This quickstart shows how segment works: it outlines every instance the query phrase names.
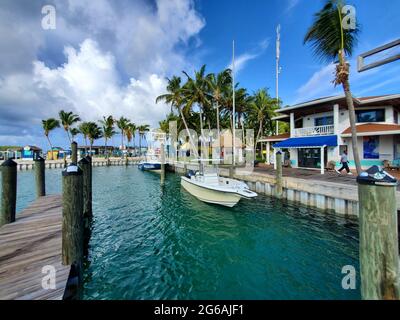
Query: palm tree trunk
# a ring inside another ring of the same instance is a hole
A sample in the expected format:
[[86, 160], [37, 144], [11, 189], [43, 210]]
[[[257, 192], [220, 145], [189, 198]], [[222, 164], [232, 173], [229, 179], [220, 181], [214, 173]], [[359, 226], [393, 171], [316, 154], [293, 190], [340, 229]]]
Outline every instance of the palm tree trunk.
[[220, 135], [220, 129], [219, 114], [219, 105], [218, 100], [216, 105], [217, 121], [217, 132], [219, 138]]
[[342, 84], [343, 86], [344, 91], [346, 98], [347, 105], [348, 107], [350, 124], [352, 137], [352, 144], [353, 156], [357, 172], [357, 174], [360, 174], [362, 170], [361, 167], [360, 159], [358, 149], [357, 134], [356, 127], [355, 112], [353, 100], [352, 95], [350, 91], [350, 87], [348, 79]]
[[193, 142], [186, 120], [181, 109], [179, 108], [178, 107], [183, 123], [184, 121], [184, 125], [188, 136], [193, 148], [194, 148], [195, 154], [195, 155], [198, 159], [198, 156], [199, 158], [196, 146]]
[[52, 150], [53, 148], [50, 140], [47, 134], [46, 137], [48, 141], [50, 147], [50, 151], [51, 159], [48, 160], [53, 160], [53, 154]]

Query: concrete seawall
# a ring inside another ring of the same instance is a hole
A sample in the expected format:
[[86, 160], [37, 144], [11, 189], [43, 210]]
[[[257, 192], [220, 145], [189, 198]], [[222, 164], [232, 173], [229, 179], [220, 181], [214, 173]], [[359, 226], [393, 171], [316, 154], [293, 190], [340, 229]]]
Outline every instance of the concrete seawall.
[[[313, 207], [322, 210], [344, 216], [358, 218], [358, 190], [357, 185], [327, 182], [323, 181], [302, 179], [293, 177], [283, 177], [283, 193], [282, 198], [291, 201], [299, 203], [305, 206]], [[246, 182], [252, 191], [269, 196], [276, 196], [275, 187], [275, 177], [269, 174], [254, 172], [250, 174], [245, 174], [238, 168], [233, 178]], [[185, 164], [181, 162], [175, 162], [174, 167], [176, 172], [184, 174], [185, 170]], [[186, 164], [187, 170], [198, 170], [198, 164]], [[219, 170], [221, 176], [229, 176], [228, 168]], [[400, 209], [400, 193], [398, 190], [396, 194], [398, 209]]]
[[[17, 170], [21, 171], [30, 170], [34, 170], [34, 161], [30, 160], [14, 160], [17, 164]], [[45, 169], [51, 169], [64, 168], [65, 165], [64, 160], [45, 160]], [[126, 160], [119, 158], [110, 158], [110, 166], [126, 166]], [[107, 160], [103, 158], [92, 158], [92, 164], [94, 167], [101, 166], [107, 166]], [[142, 159], [138, 158], [128, 158], [128, 165], [133, 165], [138, 163]], [[68, 158], [67, 163], [71, 162]]]

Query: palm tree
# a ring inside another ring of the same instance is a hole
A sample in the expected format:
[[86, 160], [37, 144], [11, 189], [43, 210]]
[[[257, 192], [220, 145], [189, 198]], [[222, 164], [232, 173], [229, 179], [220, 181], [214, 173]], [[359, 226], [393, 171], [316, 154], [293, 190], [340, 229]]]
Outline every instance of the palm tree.
[[89, 140], [90, 144], [90, 155], [92, 155], [92, 149], [94, 141], [101, 138], [102, 136], [102, 132], [99, 126], [94, 122], [88, 122], [88, 127], [87, 136]]
[[250, 107], [251, 108], [249, 117], [253, 120], [253, 124], [258, 125], [258, 130], [257, 135], [255, 141], [255, 148], [257, 143], [261, 136], [264, 132], [264, 125], [267, 121], [271, 124], [272, 120], [270, 119], [275, 115], [275, 111], [278, 107], [278, 103], [277, 103], [276, 99], [271, 98], [266, 89], [259, 89], [254, 95], [253, 101], [251, 102]]
[[84, 122], [79, 125], [79, 129], [80, 133], [84, 136], [85, 144], [85, 154], [87, 154], [87, 149], [88, 141], [87, 141], [89, 133], [89, 122]]
[[135, 124], [130, 122], [129, 122], [125, 130], [125, 134], [127, 138], [128, 143], [127, 144], [129, 149], [129, 145], [132, 140], [134, 141], [135, 140], [135, 136], [137, 128]]
[[220, 134], [220, 111], [219, 107], [222, 102], [224, 92], [226, 92], [228, 86], [230, 87], [232, 82], [231, 71], [230, 69], [226, 69], [216, 75], [212, 73], [206, 76], [206, 82], [210, 90], [210, 94], [215, 104], [216, 110], [216, 119], [218, 137]]
[[70, 127], [69, 132], [71, 136], [72, 141], [74, 141], [75, 136], [77, 136], [80, 132], [81, 131], [77, 128], [71, 128]]
[[113, 117], [114, 116], [108, 116], [107, 118], [103, 116], [103, 120], [101, 120], [99, 121], [102, 127], [102, 133], [104, 140], [104, 148], [106, 156], [106, 159], [108, 159], [109, 155], [109, 153], [107, 149], [107, 144], [108, 140], [112, 138], [115, 134], [114, 125], [115, 121]]
[[142, 154], [141, 149], [141, 142], [144, 137], [145, 140], [145, 136], [146, 132], [150, 131], [150, 126], [146, 124], [145, 125], [141, 125], [137, 127], [139, 134], [139, 152], [140, 156]]
[[338, 0], [328, 0], [322, 9], [315, 14], [313, 24], [308, 30], [304, 39], [304, 43], [310, 43], [315, 55], [322, 61], [327, 62], [332, 62], [339, 61], [336, 65], [336, 74], [333, 82], [335, 86], [341, 84], [343, 88], [348, 108], [352, 137], [352, 146], [354, 159], [358, 175], [361, 172], [361, 167], [358, 149], [355, 114], [353, 99], [350, 89], [349, 78], [349, 65], [346, 59], [346, 55], [350, 57], [357, 41], [357, 37], [359, 30], [358, 26], [353, 30], [344, 30], [342, 24], [342, 19], [341, 12], [344, 5], [344, 1]]
[[60, 120], [63, 127], [66, 132], [70, 143], [72, 143], [72, 139], [71, 139], [69, 130], [72, 125], [80, 120], [79, 116], [75, 114], [72, 113], [74, 112], [66, 112], [63, 110], [62, 109], [59, 113]]
[[[156, 98], [156, 103], [161, 102], [159, 101], [164, 101], [172, 107], [177, 109], [181, 118], [183, 122], [188, 136], [192, 145], [195, 146], [191, 137], [185, 115], [188, 112], [187, 107], [187, 103], [185, 106], [185, 100], [182, 89], [181, 84], [181, 77], [174, 76], [170, 79], [167, 78], [168, 83], [167, 88], [168, 93], [161, 95]], [[195, 150], [196, 156], [198, 156], [196, 148]]]
[[[184, 70], [183, 72], [187, 78], [187, 83], [183, 86], [182, 91], [186, 99], [187, 108], [190, 110], [193, 108], [194, 104], [197, 104], [199, 108], [200, 124], [201, 135], [202, 135], [203, 125], [203, 114], [209, 114], [209, 108], [211, 105], [207, 88], [207, 83], [206, 79], [205, 72], [206, 65], [203, 65], [199, 71], [195, 71], [195, 76], [193, 80]], [[208, 123], [210, 128], [209, 117], [208, 119]]]
[[121, 133], [121, 149], [125, 148], [124, 147], [124, 134], [127, 127], [129, 123], [129, 120], [127, 118], [121, 117], [120, 118], [120, 119], [116, 121], [117, 127], [120, 129]]
[[102, 136], [104, 137], [105, 143], [105, 152], [106, 158], [108, 161], [109, 155], [109, 153], [107, 149], [107, 144], [108, 140], [112, 138], [115, 134], [116, 133], [114, 129], [114, 120], [112, 116], [111, 115], [106, 118], [107, 117], [103, 117], [103, 120], [100, 120], [100, 122], [102, 126]]
[[42, 120], [42, 126], [44, 130], [44, 133], [46, 137], [50, 147], [51, 161], [52, 159], [53, 153], [53, 148], [49, 137], [49, 133], [56, 128], [60, 127], [60, 125], [59, 121], [53, 118], [50, 118], [46, 120]]

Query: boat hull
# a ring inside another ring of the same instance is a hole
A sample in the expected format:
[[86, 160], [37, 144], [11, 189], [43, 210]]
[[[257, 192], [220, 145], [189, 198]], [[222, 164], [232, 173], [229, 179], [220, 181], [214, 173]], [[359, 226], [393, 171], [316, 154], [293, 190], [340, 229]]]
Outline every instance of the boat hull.
[[138, 166], [139, 169], [143, 171], [148, 171], [161, 170], [161, 164], [159, 163], [140, 163]]
[[182, 176], [181, 181], [182, 187], [188, 192], [200, 200], [207, 203], [216, 204], [228, 207], [233, 207], [238, 203], [241, 198], [241, 196], [237, 194], [214, 190], [209, 189], [202, 187], [190, 182], [190, 180]]

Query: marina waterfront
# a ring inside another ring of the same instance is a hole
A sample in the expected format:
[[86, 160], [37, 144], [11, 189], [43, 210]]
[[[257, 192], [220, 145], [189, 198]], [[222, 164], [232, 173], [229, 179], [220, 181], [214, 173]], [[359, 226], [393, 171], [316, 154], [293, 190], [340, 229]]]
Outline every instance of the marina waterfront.
[[[178, 174], [167, 174], [165, 186], [161, 188], [159, 175], [139, 171], [136, 166], [122, 167], [93, 167], [93, 227], [85, 269], [83, 299], [356, 299], [360, 298], [359, 281], [355, 290], [343, 290], [341, 267], [352, 264], [358, 272], [358, 230], [356, 222], [266, 196], [260, 196], [254, 201], [242, 201], [232, 209], [202, 203], [181, 189]], [[18, 173], [18, 187], [17, 212], [34, 199], [34, 172], [26, 171]], [[46, 170], [47, 193], [61, 193], [61, 170]]]

